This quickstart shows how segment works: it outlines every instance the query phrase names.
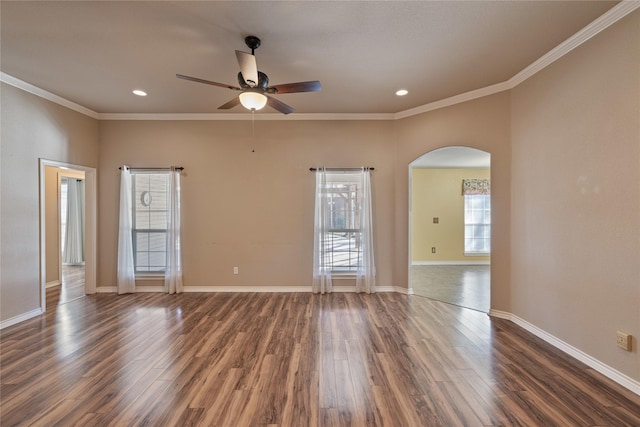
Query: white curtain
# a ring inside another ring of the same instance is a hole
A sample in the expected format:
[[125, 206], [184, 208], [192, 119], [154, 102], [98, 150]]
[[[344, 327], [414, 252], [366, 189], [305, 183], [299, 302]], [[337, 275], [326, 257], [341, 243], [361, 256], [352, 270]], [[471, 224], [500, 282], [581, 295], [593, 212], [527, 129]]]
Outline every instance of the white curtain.
[[373, 221], [370, 171], [364, 167], [360, 173], [359, 194], [360, 227], [361, 231], [362, 261], [356, 273], [356, 292], [375, 293], [375, 278], [376, 274], [373, 245]]
[[170, 174], [169, 183], [168, 214], [167, 237], [167, 257], [164, 284], [166, 292], [170, 294], [183, 292], [181, 253], [181, 228], [180, 205], [180, 172], [176, 170], [172, 170]]
[[326, 171], [323, 169], [317, 169], [316, 174], [315, 205], [314, 238], [313, 278], [312, 289], [313, 293], [331, 293], [332, 289], [331, 266], [327, 264], [330, 258], [326, 255], [327, 251], [331, 249], [328, 245], [328, 239], [326, 237], [330, 224], [326, 179]]
[[66, 225], [64, 239], [63, 263], [69, 265], [82, 265], [84, 262], [84, 219], [85, 215], [84, 204], [85, 195], [84, 186], [84, 180], [72, 178], [67, 178], [67, 194]]
[[118, 249], [117, 266], [117, 288], [118, 294], [135, 293], [135, 273], [132, 234], [132, 214], [131, 175], [127, 166], [122, 166], [121, 171], [120, 196], [119, 219]]

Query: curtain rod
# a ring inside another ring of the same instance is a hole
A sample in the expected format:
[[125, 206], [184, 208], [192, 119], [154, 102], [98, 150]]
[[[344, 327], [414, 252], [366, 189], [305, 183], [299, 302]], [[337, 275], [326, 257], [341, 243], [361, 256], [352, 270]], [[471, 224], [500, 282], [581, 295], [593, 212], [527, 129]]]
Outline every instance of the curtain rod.
[[[177, 170], [181, 171], [184, 170], [184, 167], [175, 167], [170, 167], [129, 167], [130, 170]], [[122, 170], [122, 166], [117, 169]]]
[[[364, 168], [315, 168], [311, 167], [310, 169], [309, 167], [309, 171], [316, 171], [319, 169], [323, 169], [327, 171], [359, 171], [363, 169]], [[365, 170], [375, 170], [375, 168], [373, 167], [364, 167]]]

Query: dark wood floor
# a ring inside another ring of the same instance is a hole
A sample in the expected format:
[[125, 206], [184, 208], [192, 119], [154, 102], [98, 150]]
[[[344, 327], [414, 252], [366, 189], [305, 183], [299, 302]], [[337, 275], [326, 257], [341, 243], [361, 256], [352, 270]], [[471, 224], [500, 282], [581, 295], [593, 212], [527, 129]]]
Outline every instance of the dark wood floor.
[[321, 296], [303, 293], [275, 294], [151, 294], [122, 295], [102, 294], [87, 296], [60, 305], [41, 316], [3, 330], [0, 339], [1, 425], [120, 426], [136, 425], [155, 426], [458, 426], [515, 425], [538, 426], [640, 426], [640, 398], [508, 321], [489, 318], [486, 314], [415, 296], [381, 293], [373, 295], [339, 293]]

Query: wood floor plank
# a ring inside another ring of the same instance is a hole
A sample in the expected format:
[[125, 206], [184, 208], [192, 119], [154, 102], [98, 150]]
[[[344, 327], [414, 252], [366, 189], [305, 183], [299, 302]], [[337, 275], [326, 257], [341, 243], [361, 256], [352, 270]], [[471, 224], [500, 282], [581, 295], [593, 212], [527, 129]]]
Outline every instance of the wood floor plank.
[[[327, 294], [287, 293], [277, 294], [243, 293], [166, 295], [161, 293], [126, 295], [96, 294], [51, 306], [46, 314], [0, 331], [0, 426], [54, 425], [71, 426], [304, 426], [436, 426], [475, 425], [534, 426], [547, 425], [640, 426], [640, 397], [551, 346], [512, 323], [477, 312], [415, 296], [396, 294]], [[54, 287], [46, 298], [56, 298]]]

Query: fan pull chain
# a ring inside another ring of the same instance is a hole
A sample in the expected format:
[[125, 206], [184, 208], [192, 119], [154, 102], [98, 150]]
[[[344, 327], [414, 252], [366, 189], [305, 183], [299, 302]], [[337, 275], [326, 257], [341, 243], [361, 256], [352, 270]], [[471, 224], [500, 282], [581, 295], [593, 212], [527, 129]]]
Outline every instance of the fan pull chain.
[[255, 114], [255, 109], [253, 109], [251, 110], [252, 116], [252, 124], [251, 128], [252, 132], [252, 140], [254, 137], [254, 132]]

